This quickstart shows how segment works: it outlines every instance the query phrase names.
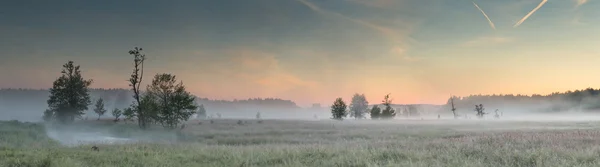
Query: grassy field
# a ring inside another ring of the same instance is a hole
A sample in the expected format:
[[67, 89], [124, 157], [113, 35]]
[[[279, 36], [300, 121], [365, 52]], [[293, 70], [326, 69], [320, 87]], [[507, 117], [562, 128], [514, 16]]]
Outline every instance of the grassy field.
[[140, 140], [138, 143], [118, 144], [97, 144], [101, 151], [91, 151], [92, 144], [73, 146], [66, 146], [48, 137], [47, 132], [53, 130], [38, 124], [11, 122], [0, 122], [0, 166], [53, 166], [60, 167], [83, 166], [138, 166], [142, 167], [163, 166], [224, 166], [228, 167], [259, 166], [316, 166], [364, 167], [375, 166], [453, 166], [461, 167], [478, 166], [599, 166], [600, 148], [600, 122], [537, 122], [461, 121], [417, 120], [377, 121], [287, 121], [269, 120], [259, 123], [255, 120], [248, 120], [242, 125], [237, 124], [237, 120], [215, 120], [214, 125], [205, 120], [201, 125], [191, 121], [183, 131], [168, 131], [157, 128], [147, 131], [139, 131], [134, 124], [113, 123], [108, 121], [91, 121], [77, 123], [75, 127], [61, 128], [63, 132], [88, 132], [93, 131]]

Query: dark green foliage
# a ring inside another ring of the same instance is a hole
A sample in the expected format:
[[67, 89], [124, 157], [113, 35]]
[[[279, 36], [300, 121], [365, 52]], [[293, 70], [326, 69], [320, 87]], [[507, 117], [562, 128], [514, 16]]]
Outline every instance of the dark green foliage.
[[98, 113], [98, 120], [100, 120], [100, 117], [105, 114], [107, 110], [104, 107], [104, 103], [102, 98], [100, 98], [96, 101], [94, 111], [97, 115]]
[[72, 123], [76, 118], [80, 118], [88, 108], [88, 106], [91, 102], [88, 88], [91, 84], [93, 80], [86, 80], [81, 76], [80, 66], [75, 66], [72, 61], [70, 61], [63, 65], [62, 75], [53, 83], [53, 86], [50, 90], [50, 95], [47, 103], [49, 108], [46, 115], [51, 115], [61, 123]]
[[486, 114], [488, 113], [484, 113], [485, 108], [484, 108], [482, 104], [478, 104], [480, 105], [475, 105], [476, 116], [479, 118], [483, 118], [485, 114]]
[[120, 109], [116, 108], [114, 110], [113, 108], [112, 114], [115, 118], [115, 121], [118, 121], [120, 116], [122, 115], [122, 111]]
[[164, 127], [173, 129], [177, 127], [181, 122], [186, 121], [193, 115], [198, 107], [194, 104], [195, 97], [185, 90], [185, 88], [182, 82], [177, 82], [175, 75], [167, 74], [157, 74], [152, 81], [152, 84], [148, 86], [146, 93], [143, 98], [142, 103], [143, 108], [148, 116], [154, 121], [163, 125]]
[[350, 106], [350, 116], [355, 118], [356, 119], [361, 119], [365, 118], [365, 114], [367, 111], [368, 106], [368, 102], [364, 94], [359, 94], [357, 93], [353, 95], [352, 100]]
[[136, 116], [136, 111], [135, 113], [134, 108], [130, 107], [126, 108], [123, 111], [123, 116], [125, 117], [125, 121], [129, 121], [127, 120], [132, 121]]
[[46, 109], [43, 114], [43, 120], [47, 122], [52, 121], [52, 120], [54, 116], [54, 112], [52, 110], [48, 109]]
[[382, 105], [386, 106], [385, 107], [382, 111], [380, 117], [382, 119], [391, 119], [395, 117], [396, 116], [396, 112], [395, 111], [391, 106], [392, 100], [390, 99], [389, 94], [385, 96], [383, 102], [382, 100]]
[[347, 110], [347, 106], [343, 100], [342, 98], [337, 98], [334, 102], [334, 103], [331, 107], [332, 119], [338, 120], [342, 120], [348, 115]]
[[206, 119], [207, 117], [207, 112], [203, 104], [201, 104], [198, 108], [197, 112], [196, 115], [197, 113], [197, 118], [202, 119]]
[[147, 128], [148, 120], [141, 105], [141, 96], [140, 87], [143, 77], [143, 67], [145, 59], [145, 55], [141, 53], [142, 49], [142, 48], [135, 47], [134, 50], [130, 50], [128, 53], [134, 57], [134, 68], [129, 80], [130, 84], [128, 85], [131, 86], [134, 93], [133, 98], [134, 96], [135, 102], [132, 106], [135, 109], [136, 115], [138, 119], [138, 124], [140, 128], [145, 129]]
[[376, 105], [374, 105], [372, 109], [371, 107], [370, 113], [371, 119], [380, 119], [381, 112], [381, 108], [380, 108]]

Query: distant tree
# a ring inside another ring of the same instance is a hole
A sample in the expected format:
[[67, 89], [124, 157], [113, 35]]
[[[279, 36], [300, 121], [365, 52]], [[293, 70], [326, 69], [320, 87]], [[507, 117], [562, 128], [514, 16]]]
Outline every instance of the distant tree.
[[100, 120], [100, 117], [105, 114], [107, 110], [104, 107], [104, 102], [102, 98], [100, 98], [96, 101], [94, 111], [98, 116], [98, 119], [96, 120]]
[[127, 107], [129, 108], [125, 108], [123, 111], [123, 116], [125, 117], [125, 121], [129, 121], [127, 120], [132, 121], [136, 116], [136, 112], [134, 111], [135, 109], [131, 107]]
[[479, 118], [483, 118], [485, 114], [486, 114], [488, 113], [484, 113], [485, 108], [484, 108], [482, 104], [478, 104], [480, 105], [475, 105], [476, 116]]
[[416, 117], [420, 116], [420, 114], [418, 108], [414, 105], [408, 105], [408, 107], [406, 111], [409, 117]]
[[43, 116], [43, 120], [48, 122], [52, 120], [54, 116], [54, 112], [52, 110], [48, 109], [47, 108], [44, 112]]
[[133, 72], [130, 77], [129, 81], [131, 86], [134, 93], [133, 97], [134, 97], [136, 103], [132, 104], [135, 109], [136, 115], [138, 119], [138, 126], [142, 129], [146, 129], [148, 122], [145, 115], [143, 108], [140, 104], [141, 104], [141, 96], [140, 87], [143, 77], [143, 67], [145, 59], [145, 55], [141, 53], [142, 49], [142, 48], [135, 47], [134, 50], [130, 50], [128, 54], [133, 55], [134, 59], [134, 68]]
[[[163, 125], [163, 127], [173, 129], [179, 126], [180, 122], [186, 121], [195, 113], [198, 106], [194, 105], [195, 97], [188, 92], [186, 90], [182, 82], [178, 82], [175, 75], [167, 74], [157, 74], [152, 81], [151, 85], [149, 85], [146, 91], [146, 94], [143, 101], [147, 101], [143, 108], [149, 110], [144, 114], [152, 113], [151, 117], [157, 122]], [[149, 108], [144, 107], [154, 106]]]
[[91, 102], [88, 88], [91, 84], [93, 80], [86, 80], [81, 76], [80, 66], [75, 66], [72, 61], [70, 61], [63, 65], [62, 75], [58, 79], [54, 81], [53, 86], [50, 90], [50, 95], [47, 101], [49, 109], [47, 110], [45, 115], [49, 117], [50, 115], [62, 123], [72, 123], [76, 118], [80, 118], [88, 108], [88, 107]]
[[371, 108], [370, 113], [371, 119], [380, 119], [381, 111], [381, 109], [376, 105], [375, 105]]
[[114, 107], [117, 108], [123, 108], [128, 107], [131, 103], [132, 102], [128, 94], [128, 91], [125, 91], [121, 90], [116, 96], [115, 103]]
[[333, 102], [335, 103], [331, 106], [332, 118], [332, 119], [339, 120], [344, 120], [342, 119], [348, 115], [347, 110], [347, 106], [343, 100], [341, 99], [343, 98], [338, 98]]
[[454, 97], [452, 97], [450, 98], [451, 108], [452, 106], [451, 110], [453, 113], [454, 119], [456, 119], [460, 116], [456, 113], [456, 110], [454, 102]]
[[256, 117], [256, 119], [261, 119], [261, 115], [260, 112], [257, 112]]
[[115, 121], [118, 121], [120, 116], [122, 115], [122, 111], [120, 109], [116, 108], [114, 108], [112, 112], [112, 114], [115, 118]]
[[494, 118], [499, 119], [500, 117], [500, 115], [498, 113], [498, 109], [496, 109], [495, 112]]
[[368, 102], [364, 94], [359, 94], [357, 93], [353, 95], [352, 100], [350, 106], [350, 116], [355, 118], [356, 119], [361, 119], [365, 118], [365, 113], [367, 112], [368, 106]]
[[392, 100], [390, 98], [389, 94], [385, 96], [383, 102], [382, 100], [382, 105], [386, 106], [385, 107], [382, 111], [380, 117], [380, 118], [385, 119], [391, 119], [395, 117], [396, 115], [395, 111], [391, 106]]
[[201, 104], [198, 108], [197, 113], [196, 113], [198, 118], [205, 119], [207, 118], [207, 112], [203, 104]]

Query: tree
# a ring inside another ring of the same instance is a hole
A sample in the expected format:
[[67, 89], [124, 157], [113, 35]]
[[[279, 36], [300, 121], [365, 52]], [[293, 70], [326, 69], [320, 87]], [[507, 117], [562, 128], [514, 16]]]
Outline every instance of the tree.
[[478, 104], [480, 105], [475, 105], [476, 116], [479, 118], [483, 118], [484, 115], [488, 113], [484, 113], [485, 108], [484, 108], [482, 104]]
[[147, 120], [141, 105], [141, 96], [140, 87], [143, 77], [143, 67], [145, 59], [145, 55], [141, 53], [142, 49], [142, 48], [135, 47], [134, 50], [130, 50], [128, 54], [133, 55], [134, 59], [134, 69], [129, 80], [130, 84], [128, 85], [131, 86], [134, 93], [133, 97], [134, 97], [136, 103], [132, 104], [135, 109], [136, 115], [138, 119], [138, 126], [142, 129], [146, 129], [147, 125]]
[[338, 120], [343, 120], [343, 118], [347, 116], [347, 106], [343, 100], [341, 99], [343, 98], [338, 98], [333, 102], [335, 103], [331, 106], [331, 110], [333, 119]]
[[381, 113], [380, 118], [385, 119], [390, 119], [396, 116], [395, 110], [391, 107], [391, 103], [392, 101], [389, 96], [389, 94], [385, 96], [383, 102], [382, 100], [382, 105], [386, 106], [385, 107], [385, 109], [383, 109]]
[[257, 112], [256, 117], [256, 119], [261, 119], [261, 115], [260, 112]]
[[125, 121], [130, 120], [134, 120], [132, 119], [136, 117], [136, 112], [135, 112], [133, 107], [127, 107], [129, 108], [125, 108], [123, 111], [123, 116], [125, 117]]
[[375, 107], [374, 105], [372, 109], [371, 107], [370, 113], [371, 119], [379, 119], [381, 114], [381, 110], [376, 104]]
[[122, 115], [122, 111], [120, 109], [116, 108], [114, 108], [112, 112], [112, 114], [115, 118], [115, 121], [118, 121], [120, 116]]
[[352, 100], [350, 106], [350, 116], [355, 118], [356, 119], [362, 119], [366, 117], [364, 116], [367, 111], [368, 106], [368, 102], [364, 94], [359, 94], [357, 93], [353, 95]]
[[407, 117], [418, 117], [420, 114], [418, 108], [414, 105], [408, 105], [408, 108], [404, 111], [407, 112]]
[[197, 113], [196, 113], [199, 119], [200, 118], [205, 119], [207, 116], [207, 112], [203, 104], [201, 104], [198, 108]]
[[96, 101], [94, 111], [97, 115], [98, 113], [98, 119], [96, 120], [100, 120], [100, 117], [105, 114], [107, 110], [104, 107], [104, 103], [102, 98], [100, 98]]
[[454, 101], [454, 97], [452, 97], [450, 98], [451, 108], [452, 106], [451, 110], [453, 113], [454, 119], [456, 119], [460, 116], [458, 115], [457, 115], [455, 106]]
[[162, 124], [163, 127], [173, 129], [177, 127], [181, 122], [186, 121], [194, 114], [198, 106], [194, 104], [195, 97], [188, 92], [186, 90], [182, 82], [177, 82], [175, 75], [167, 74], [156, 74], [151, 84], [147, 88], [146, 93], [142, 101], [146, 114], [156, 122]]
[[80, 66], [75, 66], [72, 60], [63, 65], [62, 75], [58, 79], [53, 82], [53, 86], [50, 90], [50, 95], [47, 101], [49, 109], [47, 110], [45, 115], [50, 116], [62, 123], [72, 123], [76, 118], [80, 118], [88, 108], [91, 102], [88, 88], [91, 84], [93, 80], [86, 80], [81, 76]]
[[54, 112], [52, 110], [48, 109], [47, 108], [44, 112], [43, 116], [43, 120], [48, 122], [52, 120], [54, 116]]

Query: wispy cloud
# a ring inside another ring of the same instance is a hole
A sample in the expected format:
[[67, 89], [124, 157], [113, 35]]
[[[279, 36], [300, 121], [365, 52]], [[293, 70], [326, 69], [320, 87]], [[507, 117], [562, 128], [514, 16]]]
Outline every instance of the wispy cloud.
[[483, 14], [489, 23], [492, 29], [496, 30], [495, 26], [494, 24], [485, 12], [474, 2], [473, 1], [474, 6]]
[[535, 8], [531, 11], [525, 16], [514, 25], [513, 27], [518, 27], [520, 25], [526, 20], [534, 13], [542, 7], [548, 0], [542, 0], [542, 2]]
[[312, 10], [321, 14], [326, 15], [338, 17], [355, 23], [369, 28], [378, 32], [384, 36], [391, 39], [396, 45], [401, 45], [396, 47], [401, 47], [407, 50], [408, 46], [407, 45], [408, 41], [415, 41], [406, 35], [409, 33], [399, 33], [398, 30], [384, 26], [372, 23], [364, 20], [352, 18], [339, 13], [327, 10], [321, 8], [315, 4], [306, 0], [296, 0], [303, 4]]
[[494, 36], [490, 36], [492, 37], [480, 37], [466, 42], [461, 45], [464, 47], [469, 47], [488, 46], [500, 44], [503, 44], [508, 43], [514, 41], [514, 38], [508, 37]]
[[346, 0], [348, 1], [356, 3], [359, 3], [367, 6], [381, 8], [387, 8], [395, 5], [404, 1], [392, 0]]
[[576, 6], [576, 8], [588, 2], [590, 0], [574, 0], [576, 4], [575, 8]]

